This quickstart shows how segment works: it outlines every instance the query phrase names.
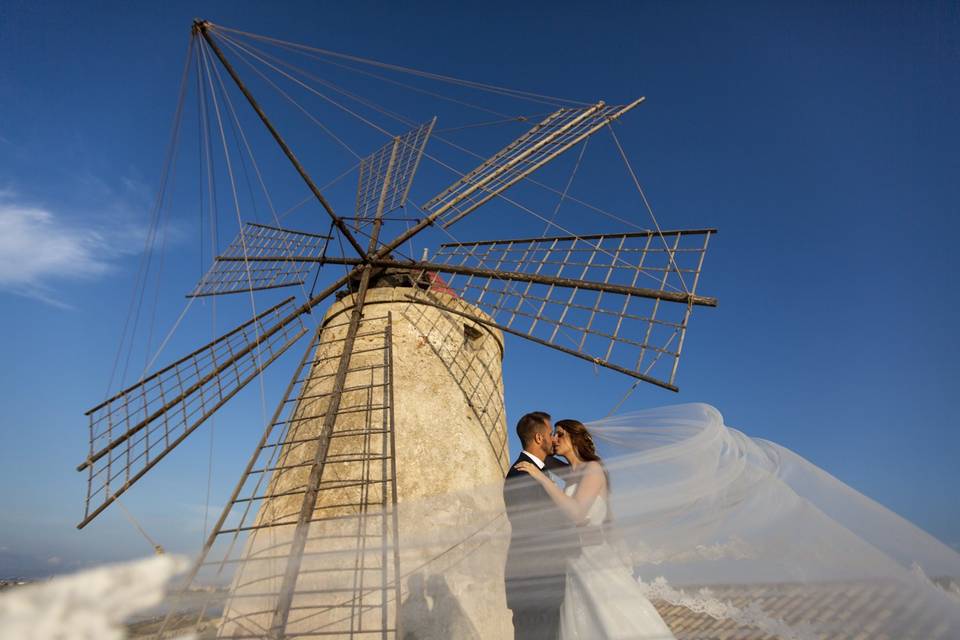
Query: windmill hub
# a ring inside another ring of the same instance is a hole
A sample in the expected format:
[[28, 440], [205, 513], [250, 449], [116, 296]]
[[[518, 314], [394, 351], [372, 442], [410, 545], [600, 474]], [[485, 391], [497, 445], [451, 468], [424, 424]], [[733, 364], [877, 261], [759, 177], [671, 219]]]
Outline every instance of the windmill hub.
[[[421, 289], [429, 289], [436, 279], [437, 275], [426, 272], [421, 268], [411, 267], [373, 267], [369, 278], [368, 289], [387, 287], [403, 287], [407, 288], [414, 287]], [[346, 284], [344, 289], [337, 292], [335, 299], [339, 300], [349, 295], [357, 293], [360, 287], [361, 276], [359, 273], [352, 276]]]

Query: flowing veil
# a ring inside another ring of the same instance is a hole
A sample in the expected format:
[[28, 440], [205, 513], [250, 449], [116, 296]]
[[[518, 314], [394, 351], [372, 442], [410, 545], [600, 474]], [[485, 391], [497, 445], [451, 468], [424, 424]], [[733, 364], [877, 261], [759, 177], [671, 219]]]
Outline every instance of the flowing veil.
[[[640, 411], [587, 423], [609, 472], [611, 517], [574, 535], [533, 527], [536, 535], [523, 541], [531, 552], [511, 554], [511, 576], [536, 580], [552, 577], [557, 563], [543, 563], [544, 554], [612, 560], [582, 577], [586, 597], [563, 606], [594, 607], [596, 613], [610, 613], [611, 584], [621, 604], [631, 598], [652, 603], [676, 639], [785, 640], [922, 640], [960, 638], [960, 555], [914, 525], [788, 449], [726, 426], [719, 411], [707, 404], [688, 404]], [[504, 509], [504, 483], [498, 481], [453, 492], [434, 476], [431, 495], [398, 503], [399, 575], [402, 591], [392, 603], [404, 639], [512, 638], [513, 630], [504, 595], [504, 568], [511, 537], [510, 523], [525, 518], [548, 523], [552, 503], [518, 504], [512, 498], [509, 522]], [[276, 552], [245, 559], [233, 590], [215, 589], [209, 598], [228, 598], [222, 618], [246, 623], [274, 607], [269, 586], [277, 583]], [[310, 533], [317, 552], [303, 559], [302, 573], [321, 594], [329, 567], [360, 558], [347, 536], [331, 536], [328, 529]], [[369, 607], [386, 585], [359, 571], [354, 598], [328, 608], [339, 616], [343, 607]], [[341, 619], [318, 616], [319, 604], [300, 616], [323, 629]], [[473, 475], [467, 454], [449, 473]], [[365, 538], [363, 544], [385, 558], [388, 550]], [[428, 482], [418, 474], [410, 474], [410, 481]], [[210, 609], [217, 618], [222, 604]]]
[[596, 440], [606, 443], [615, 521], [610, 538], [631, 563], [649, 598], [658, 604], [677, 637], [712, 637], [707, 628], [746, 627], [762, 633], [734, 637], [829, 638], [960, 638], [960, 555], [917, 527], [786, 448], [766, 440], [752, 438], [724, 424], [720, 411], [706, 404], [688, 404], [629, 413], [587, 424]]

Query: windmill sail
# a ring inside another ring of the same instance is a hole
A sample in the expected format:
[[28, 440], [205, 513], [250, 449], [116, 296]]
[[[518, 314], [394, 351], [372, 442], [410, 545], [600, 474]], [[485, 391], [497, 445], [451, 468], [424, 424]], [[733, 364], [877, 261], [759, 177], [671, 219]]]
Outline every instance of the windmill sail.
[[426, 213], [438, 216], [443, 227], [448, 227], [511, 186], [633, 108], [644, 99], [640, 98], [625, 106], [608, 106], [601, 102], [587, 108], [562, 108], [551, 114], [544, 120], [429, 201], [422, 208]]
[[84, 518], [79, 527], [85, 526], [216, 411], [291, 346], [306, 332], [301, 313], [294, 311], [291, 297], [187, 356], [144, 379], [88, 411], [90, 437], [89, 456], [77, 469], [88, 471]]
[[428, 270], [449, 274], [446, 285], [467, 301], [491, 315], [498, 328], [672, 390], [690, 313], [694, 305], [716, 306], [715, 299], [697, 295], [696, 288], [712, 229], [671, 231], [548, 237], [443, 244], [430, 262]]
[[355, 228], [359, 229], [363, 225], [372, 222], [378, 210], [384, 215], [405, 205], [414, 176], [417, 170], [427, 142], [436, 121], [436, 117], [429, 122], [393, 139], [375, 152], [360, 161], [358, 186], [355, 209]]
[[[211, 267], [188, 297], [208, 296], [268, 289], [303, 284], [317, 264], [298, 262], [297, 258], [318, 258], [325, 255], [330, 236], [298, 231], [248, 222], [241, 230], [222, 255], [217, 257]], [[276, 260], [251, 262], [252, 259], [266, 255], [277, 256]]]

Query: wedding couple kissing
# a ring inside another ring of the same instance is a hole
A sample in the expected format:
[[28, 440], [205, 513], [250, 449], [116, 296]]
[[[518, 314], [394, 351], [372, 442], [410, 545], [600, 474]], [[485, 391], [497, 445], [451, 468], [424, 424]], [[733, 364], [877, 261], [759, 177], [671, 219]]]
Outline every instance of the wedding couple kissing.
[[606, 540], [613, 517], [608, 505], [611, 490], [609, 476], [588, 429], [577, 420], [560, 420], [552, 425], [549, 413], [534, 412], [524, 415], [517, 423], [517, 431], [523, 450], [505, 477], [504, 500], [512, 531], [505, 569], [507, 607], [512, 610], [515, 639], [569, 640], [611, 638], [673, 639], [673, 635], [634, 579], [632, 569]]

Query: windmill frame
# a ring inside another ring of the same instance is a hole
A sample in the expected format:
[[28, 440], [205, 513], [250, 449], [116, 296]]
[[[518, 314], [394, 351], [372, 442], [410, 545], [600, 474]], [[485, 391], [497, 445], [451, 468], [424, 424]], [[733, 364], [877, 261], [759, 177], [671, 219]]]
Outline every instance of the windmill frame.
[[[323, 327], [316, 333], [230, 500], [210, 534], [187, 582], [194, 580], [219, 536], [263, 529], [269, 525], [224, 527], [232, 508], [270, 498], [302, 495], [296, 519], [272, 525], [292, 528], [269, 627], [261, 632], [277, 640], [285, 638], [309, 541], [319, 495], [325, 490], [323, 470], [338, 461], [327, 457], [341, 411], [342, 398], [358, 389], [348, 386], [355, 343], [361, 337], [366, 295], [377, 279], [389, 276], [406, 278], [414, 292], [406, 298], [676, 392], [674, 380], [692, 307], [716, 307], [717, 299], [696, 292], [709, 240], [717, 229], [683, 229], [443, 243], [431, 260], [397, 260], [392, 252], [432, 225], [448, 228], [643, 102], [642, 97], [622, 106], [610, 106], [601, 101], [579, 109], [560, 108], [420, 207], [426, 216], [389, 241], [380, 241], [385, 214], [403, 205], [437, 118], [391, 141], [360, 162], [354, 232], [370, 225], [369, 242], [363, 247], [342, 216], [338, 215], [232, 66], [215, 40], [216, 25], [197, 19], [191, 32], [212, 51], [331, 221], [331, 234], [323, 235], [249, 222], [188, 296], [193, 297], [228, 294], [304, 284], [312, 270], [327, 264], [347, 266], [346, 273], [296, 308], [291, 297], [90, 410], [90, 452], [77, 471], [88, 470], [88, 491], [82, 529], [225, 403], [307, 333], [301, 317], [346, 286], [355, 296], [333, 372], [318, 436], [268, 443], [291, 392], [305, 388], [299, 377], [318, 347]], [[283, 474], [290, 466], [254, 467], [265, 447], [281, 448], [310, 443], [313, 455], [295, 465], [308, 471], [301, 490], [239, 497], [251, 474]], [[392, 475], [392, 507], [387, 507], [387, 490], [381, 490], [383, 535], [392, 509], [393, 560], [392, 585], [398, 603], [400, 594], [393, 402], [391, 335], [392, 317], [386, 317], [382, 415], [391, 450], [380, 457]], [[489, 318], [452, 307], [434, 294], [440, 274], [467, 280], [459, 294], [467, 301], [472, 290], [480, 307], [494, 311]], [[382, 637], [400, 634], [399, 619], [387, 624], [387, 555], [382, 556]], [[357, 257], [327, 255], [333, 229], [351, 246]], [[649, 351], [655, 365], [665, 354], [672, 363], [667, 376], [650, 375], [642, 366]], [[625, 344], [641, 350], [636, 366], [618, 363], [611, 355]], [[639, 341], [623, 337], [625, 322], [645, 321], [646, 335]], [[672, 330], [675, 347], [653, 345], [651, 335], [662, 325]], [[658, 319], [662, 303], [675, 303], [680, 310], [680, 320]], [[638, 300], [652, 301], [653, 311], [646, 317], [627, 309]], [[123, 485], [111, 490], [114, 460], [122, 460]], [[594, 325], [598, 315], [615, 321], [615, 330], [607, 334]], [[604, 354], [587, 348], [587, 343], [597, 337], [610, 341]], [[159, 431], [164, 447], [152, 455], [149, 437]], [[658, 287], [637, 286], [640, 274], [658, 279]], [[580, 337], [571, 348], [558, 339], [571, 331]], [[703, 243], [692, 248], [680, 247], [681, 240], [696, 237]], [[579, 278], [562, 273], [570, 266], [583, 267]], [[605, 295], [615, 299], [620, 309], [601, 306]], [[222, 373], [234, 372], [235, 380], [224, 387]], [[571, 259], [578, 251], [590, 254], [584, 263]], [[680, 267], [683, 256], [693, 257], [693, 266]], [[576, 300], [584, 292], [596, 297], [585, 303]], [[185, 383], [186, 366], [192, 367], [192, 383]], [[567, 253], [556, 263], [549, 259], [554, 252]], [[94, 491], [97, 478], [105, 472], [106, 481]], [[549, 337], [536, 333], [544, 327], [553, 327]], [[592, 269], [605, 274], [598, 278], [586, 277]], [[641, 249], [627, 246], [635, 240], [645, 244]], [[586, 321], [570, 320], [577, 313], [585, 314]], [[494, 318], [500, 312], [510, 315], [504, 322]], [[654, 238], [663, 241], [663, 247], [650, 247]], [[525, 319], [532, 323], [526, 329], [516, 326]], [[658, 255], [666, 262], [646, 264]], [[200, 407], [190, 414], [189, 402]]]

